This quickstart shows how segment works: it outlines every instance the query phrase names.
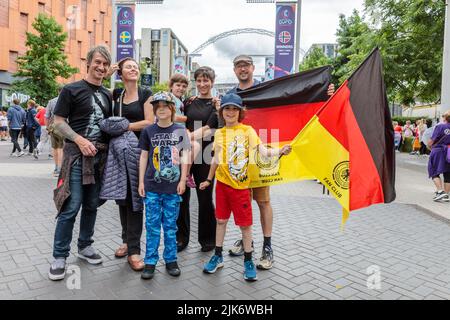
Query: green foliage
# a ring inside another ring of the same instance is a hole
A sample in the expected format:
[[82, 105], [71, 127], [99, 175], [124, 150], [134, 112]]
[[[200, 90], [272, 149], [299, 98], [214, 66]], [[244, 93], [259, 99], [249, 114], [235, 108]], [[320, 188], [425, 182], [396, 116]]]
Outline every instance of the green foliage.
[[426, 120], [430, 118], [426, 117], [417, 117], [399, 116], [393, 116], [392, 119], [392, 121], [396, 121], [400, 124], [399, 125], [403, 126], [408, 120], [411, 121], [412, 124], [415, 124], [416, 121], [421, 119], [425, 119]]
[[334, 69], [333, 76], [333, 81], [336, 84], [344, 82], [357, 68], [376, 45], [375, 37], [375, 33], [363, 19], [357, 10], [354, 10], [351, 16], [347, 18], [341, 14], [339, 17], [339, 26], [337, 32], [338, 53], [333, 64]]
[[64, 51], [67, 34], [63, 32], [63, 28], [56, 21], [53, 17], [49, 17], [44, 14], [39, 14], [33, 24], [33, 28], [37, 31], [37, 35], [27, 32], [27, 38], [26, 45], [28, 49], [24, 56], [20, 56], [17, 60], [18, 66], [18, 70], [14, 77], [22, 78], [13, 82], [13, 91], [19, 91], [28, 94], [40, 104], [45, 104], [51, 99], [57, 95], [58, 91], [57, 77], [61, 77], [67, 79], [79, 70], [71, 67], [67, 62], [67, 58]]
[[417, 101], [434, 102], [438, 100], [440, 96], [442, 71], [442, 63], [445, 9], [445, 0], [440, 0], [365, 0], [366, 10], [370, 16], [373, 24], [377, 27], [377, 39], [382, 51], [386, 71], [385, 76], [386, 84], [393, 98], [404, 105], [411, 105]]
[[337, 86], [349, 77], [375, 47], [379, 47], [383, 59], [384, 71], [384, 78], [389, 100], [405, 105], [411, 105], [417, 102], [437, 102], [440, 96], [442, 72], [442, 58], [445, 12], [445, 0], [365, 0], [365, 10], [366, 16], [362, 16], [355, 10], [349, 18], [340, 14], [337, 32], [338, 53], [333, 62], [333, 81]]
[[321, 48], [317, 47], [313, 48], [311, 53], [307, 56], [299, 66], [299, 70], [302, 71], [308, 70], [332, 64], [332, 59], [328, 58], [323, 52]]
[[334, 64], [334, 78], [336, 82], [341, 82], [348, 78], [374, 47], [379, 46], [382, 55], [384, 67], [384, 78], [389, 99], [404, 105], [411, 105], [418, 101], [425, 102], [436, 102], [440, 96], [442, 71], [443, 37], [445, 13], [445, 0], [365, 0], [365, 10], [369, 23], [355, 11], [348, 19], [341, 15], [337, 36], [339, 48], [337, 57]]
[[166, 83], [155, 83], [151, 88], [152, 92], [155, 93], [161, 91], [169, 91], [169, 86], [168, 82], [164, 82]]

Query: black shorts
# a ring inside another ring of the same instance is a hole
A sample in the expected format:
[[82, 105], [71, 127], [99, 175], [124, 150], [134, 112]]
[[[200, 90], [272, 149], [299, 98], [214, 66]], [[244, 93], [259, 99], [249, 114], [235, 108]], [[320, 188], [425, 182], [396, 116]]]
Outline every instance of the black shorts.
[[3, 126], [1, 127], [0, 128], [0, 132], [7, 132], [8, 131], [8, 127], [4, 126]]
[[446, 172], [442, 175], [444, 175], [444, 183], [450, 183], [450, 172]]
[[[445, 172], [444, 174], [443, 172], [444, 179], [444, 183], [450, 183], [450, 172]], [[438, 178], [441, 176], [435, 176], [437, 177], [433, 177], [434, 180], [434, 178]]]

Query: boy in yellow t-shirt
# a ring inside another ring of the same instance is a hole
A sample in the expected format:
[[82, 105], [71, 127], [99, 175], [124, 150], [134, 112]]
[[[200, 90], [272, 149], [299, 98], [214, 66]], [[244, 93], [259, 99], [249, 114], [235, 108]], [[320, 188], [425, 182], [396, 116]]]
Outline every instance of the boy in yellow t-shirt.
[[204, 189], [210, 185], [215, 174], [217, 179], [216, 190], [216, 217], [217, 221], [216, 234], [216, 246], [215, 253], [208, 263], [204, 265], [204, 273], [213, 273], [219, 268], [223, 267], [223, 259], [222, 252], [227, 223], [232, 211], [235, 222], [241, 229], [244, 248], [244, 279], [248, 281], [257, 281], [256, 269], [252, 259], [252, 250], [251, 246], [252, 240], [252, 219], [251, 196], [249, 188], [250, 180], [248, 173], [251, 158], [249, 154], [257, 149], [264, 156], [278, 156], [290, 154], [291, 146], [287, 145], [280, 149], [268, 149], [264, 147], [254, 129], [241, 123], [245, 112], [241, 98], [237, 94], [229, 93], [222, 98], [219, 116], [225, 123], [225, 127], [216, 131], [214, 138], [214, 156], [208, 177], [205, 182], [200, 183], [200, 189]]

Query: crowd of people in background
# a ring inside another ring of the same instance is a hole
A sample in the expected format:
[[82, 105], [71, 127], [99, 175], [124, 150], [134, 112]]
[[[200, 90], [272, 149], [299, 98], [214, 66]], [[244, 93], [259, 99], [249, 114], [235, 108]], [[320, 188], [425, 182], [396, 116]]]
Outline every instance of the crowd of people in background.
[[397, 121], [393, 121], [394, 133], [394, 142], [397, 153], [404, 149], [407, 150], [411, 149], [410, 154], [415, 155], [429, 155], [431, 150], [427, 148], [428, 141], [430, 140], [432, 131], [434, 128], [432, 119], [418, 119], [412, 124], [410, 120], [406, 120], [403, 126]]
[[[61, 164], [62, 156], [63, 138], [52, 130], [53, 115], [52, 111], [58, 97], [48, 101], [47, 107], [40, 106], [35, 101], [31, 99], [26, 102], [26, 108], [22, 107], [20, 100], [14, 98], [9, 108], [2, 108], [0, 115], [0, 137], [1, 141], [11, 141], [13, 145], [10, 157], [21, 157], [26, 155], [31, 156], [38, 160], [40, 156], [46, 154], [48, 159], [54, 159], [55, 163], [55, 167], [53, 174], [56, 178], [59, 174]], [[23, 144], [21, 148], [19, 141], [23, 137]]]
[[[393, 121], [394, 135], [394, 142], [397, 153], [404, 148], [406, 150], [412, 149], [410, 152], [411, 155], [420, 155], [429, 156], [428, 167], [428, 173], [434, 184], [436, 189], [433, 197], [433, 201], [440, 202], [450, 202], [450, 153], [449, 149], [450, 143], [450, 111], [442, 115], [440, 119], [436, 119], [434, 125], [431, 119], [417, 119], [414, 125], [408, 119], [402, 127], [397, 121]], [[409, 142], [410, 146], [406, 146]]]

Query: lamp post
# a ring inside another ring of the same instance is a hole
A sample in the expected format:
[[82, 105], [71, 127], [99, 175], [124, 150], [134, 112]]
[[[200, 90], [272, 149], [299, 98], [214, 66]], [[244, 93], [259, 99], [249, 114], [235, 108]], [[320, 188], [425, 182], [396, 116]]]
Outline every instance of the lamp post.
[[301, 22], [301, 6], [302, 2], [301, 0], [297, 0], [296, 15], [296, 36], [295, 45], [296, 43], [295, 52], [295, 57], [294, 61], [295, 67], [295, 72], [299, 72], [300, 50], [301, 52], [300, 46], [300, 42]]
[[443, 61], [442, 76], [441, 99], [441, 104], [440, 108], [441, 114], [443, 114], [448, 111], [450, 111], [450, 11], [449, 0], [447, 0], [446, 3], [445, 26], [444, 31], [444, 40]]
[[141, 82], [142, 86], [149, 87], [151, 87], [153, 84], [153, 79], [151, 65], [151, 58], [147, 57], [146, 57], [142, 59], [145, 63], [146, 65], [146, 70], [144, 74], [142, 74], [141, 78]]

